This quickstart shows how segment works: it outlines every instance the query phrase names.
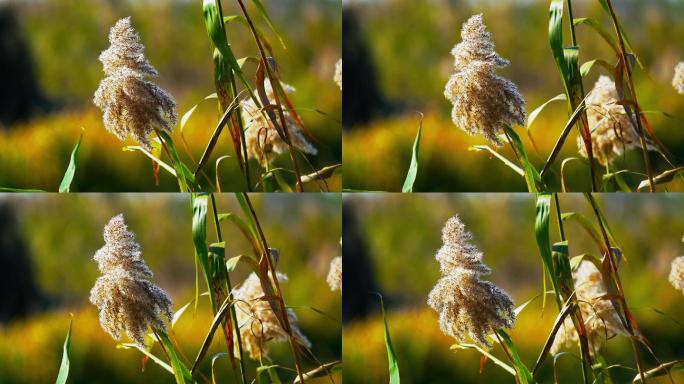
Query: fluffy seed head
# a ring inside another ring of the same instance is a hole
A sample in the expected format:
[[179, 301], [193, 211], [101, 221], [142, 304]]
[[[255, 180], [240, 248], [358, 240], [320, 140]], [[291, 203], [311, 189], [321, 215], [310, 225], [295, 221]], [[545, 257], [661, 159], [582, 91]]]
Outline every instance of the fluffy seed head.
[[524, 125], [526, 120], [525, 101], [514, 83], [495, 74], [495, 68], [507, 66], [509, 62], [498, 55], [495, 51], [495, 46], [491, 40], [491, 36], [483, 22], [482, 15], [475, 15], [465, 22], [461, 32], [462, 42], [456, 45], [451, 52], [454, 57], [454, 71], [447, 83], [444, 92], [445, 97], [453, 104], [452, 119], [455, 125], [471, 135], [480, 134], [497, 146], [504, 144], [499, 137], [505, 126], [517, 124]]
[[684, 95], [684, 62], [679, 62], [675, 67], [674, 76], [672, 81], [672, 85], [679, 94]]
[[507, 293], [489, 281], [480, 280], [480, 275], [487, 274], [491, 271], [482, 261], [482, 253], [469, 242], [472, 236], [465, 228], [457, 215], [448, 220], [442, 231], [443, 245], [435, 256], [440, 263], [443, 276], [433, 288], [428, 297], [428, 305], [439, 313], [439, 324], [443, 333], [454, 338], [459, 342], [466, 342], [467, 336], [481, 345], [490, 346], [487, 336], [492, 332], [493, 328], [511, 328], [515, 323], [514, 303]]
[[124, 331], [138, 346], [145, 347], [145, 334], [149, 327], [166, 330], [164, 319], [172, 321], [171, 300], [164, 290], [147, 280], [152, 277], [152, 273], [142, 258], [140, 247], [135, 240], [135, 235], [128, 230], [122, 214], [112, 218], [104, 230], [105, 245], [97, 251], [94, 258], [102, 274], [96, 281], [90, 293], [90, 301], [98, 307], [100, 323], [103, 329], [118, 341]]
[[[619, 99], [615, 83], [609, 77], [601, 75], [586, 100], [588, 122], [591, 132], [593, 155], [601, 164], [606, 165], [624, 154], [625, 150], [635, 148], [640, 148], [640, 139], [637, 131], [626, 112], [623, 105], [618, 104]], [[581, 137], [577, 137], [577, 141], [579, 152], [583, 157], [588, 157], [584, 143]], [[648, 148], [654, 149], [649, 143]]]
[[[618, 334], [629, 335], [623, 326], [619, 316], [610, 300], [604, 297], [608, 293], [602, 277], [601, 273], [592, 262], [584, 260], [573, 274], [575, 285], [576, 295], [587, 333], [592, 354], [599, 350], [602, 344], [608, 339]], [[557, 333], [550, 351], [552, 354], [556, 354], [562, 349], [578, 345], [579, 337], [571, 319], [567, 317], [559, 332]]]
[[675, 288], [681, 290], [684, 294], [684, 255], [676, 258], [672, 261], [671, 270], [669, 276], [669, 281]]
[[109, 37], [111, 46], [100, 55], [105, 75], [94, 95], [93, 103], [103, 111], [103, 122], [106, 129], [122, 140], [130, 136], [148, 150], [152, 147], [148, 136], [156, 129], [171, 132], [177, 120], [176, 104], [172, 96], [157, 85], [145, 79], [148, 76], [157, 77], [157, 72], [144, 56], [144, 47], [140, 42], [139, 36], [132, 27], [130, 17], [119, 20], [111, 29]]
[[327, 276], [327, 282], [332, 292], [333, 291], [342, 290], [342, 257], [335, 257], [331, 262], [329, 272]]
[[[259, 278], [255, 273], [251, 273], [239, 288], [233, 290], [233, 294], [236, 301], [236, 315], [243, 347], [249, 354], [250, 358], [257, 360], [267, 356], [269, 348], [267, 341], [282, 342], [289, 340], [286, 332], [281, 326], [269, 303], [264, 297], [264, 293]], [[311, 343], [299, 328], [297, 316], [292, 309], [287, 309], [287, 314], [295, 342], [307, 348], [311, 348]], [[287, 282], [287, 276], [281, 273], [277, 273], [278, 282]]]
[[[273, 162], [277, 156], [289, 150], [287, 145], [281, 138], [271, 120], [263, 114], [261, 109], [257, 107], [253, 100], [250, 98], [241, 102], [242, 109], [246, 127], [245, 130], [245, 138], [247, 145], [248, 157], [258, 160], [260, 164], [264, 167]], [[293, 117], [290, 112], [284, 112], [285, 118], [290, 139], [294, 147], [305, 153], [313, 155], [317, 155], [317, 150], [307, 139], [302, 128]], [[265, 81], [265, 90], [269, 102], [275, 101], [274, 91], [269, 80]], [[295, 88], [281, 82], [284, 91], [289, 94], [294, 92]], [[279, 116], [276, 120], [280, 123]]]
[[342, 91], [342, 84], [343, 84], [342, 80], [343, 70], [342, 63], [342, 59], [339, 59], [335, 66], [334, 81], [336, 82]]

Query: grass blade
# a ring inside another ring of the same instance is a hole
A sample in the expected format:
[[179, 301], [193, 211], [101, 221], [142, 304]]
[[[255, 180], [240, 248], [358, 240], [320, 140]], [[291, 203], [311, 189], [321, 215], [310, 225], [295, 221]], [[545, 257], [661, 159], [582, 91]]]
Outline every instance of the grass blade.
[[186, 165], [181, 161], [175, 146], [171, 137], [166, 131], [158, 131], [162, 142], [168, 150], [168, 153], [172, 160], [174, 168], [181, 192], [187, 192], [198, 189], [195, 183], [195, 177]]
[[513, 376], [515, 376], [516, 372], [514, 368], [510, 366], [478, 345], [477, 344], [457, 343], [450, 347], [451, 350], [460, 349], [475, 349], [494, 363], [502, 368]]
[[194, 373], [198, 367], [207, 351], [213, 339], [213, 337], [216, 331], [221, 324], [225, 317], [229, 315], [229, 310], [232, 305], [228, 296], [224, 301], [219, 309], [216, 314], [212, 322], [208, 332], [201, 346], [197, 356], [190, 371], [191, 375], [194, 375]]
[[[540, 254], [552, 283], [558, 308], [560, 309], [561, 305], [558, 280], [554, 269], [550, 241], [550, 222], [549, 218], [551, 207], [551, 194], [538, 194], [536, 200], [535, 237]], [[543, 302], [543, 307], [545, 307], [545, 300], [546, 295], [544, 295]]]
[[270, 17], [265, 9], [265, 8], [260, 0], [252, 0], [253, 3], [257, 8], [268, 25], [271, 30], [272, 30], [279, 40], [283, 48], [287, 48], [282, 37], [277, 30], [274, 25]]
[[72, 321], [70, 321], [69, 327], [63, 346], [63, 353], [62, 360], [59, 371], [58, 376], [56, 380], [56, 384], [66, 384], [68, 376], [70, 367], [70, 361], [69, 354], [71, 339], [72, 325]]
[[[208, 251], [206, 243], [206, 221], [208, 198], [207, 194], [192, 194], [193, 215], [192, 226], [192, 234], [194, 245], [196, 262], [199, 262], [203, 271], [207, 288], [210, 293], [209, 297], [213, 309], [215, 309], [214, 297], [211, 294], [211, 288], [209, 271], [210, 269]], [[199, 283], [196, 277], [195, 308], [195, 312], [199, 299]]]
[[542, 185], [540, 175], [530, 162], [521, 140], [520, 138], [510, 126], [505, 126], [504, 131], [511, 140], [511, 143], [518, 154], [524, 171], [525, 178], [529, 192], [534, 193], [539, 192], [538, 186]]
[[492, 155], [503, 162], [503, 163], [514, 171], [522, 177], [526, 176], [524, 170], [496, 151], [488, 145], [475, 145], [468, 148], [469, 151], [488, 151]]
[[564, 94], [560, 94], [548, 100], [529, 114], [526, 127], [530, 131], [531, 127], [536, 120], [538, 116], [547, 106], [553, 102], [558, 101], [563, 101], [567, 100], [567, 96]]
[[[679, 167], [672, 169], [668, 170], [658, 175], [653, 178], [653, 186], [667, 183], [671, 182], [674, 178], [676, 176], [680, 173], [684, 171], [684, 167]], [[646, 180], [641, 181], [637, 189], [639, 191], [643, 190], [650, 187], [651, 183], [649, 179], [644, 179]]]
[[[661, 364], [657, 367], [645, 372], [644, 373], [644, 378], [651, 378], [665, 375], [672, 371], [684, 370], [684, 360], [677, 360]], [[642, 383], [640, 375], [636, 375], [632, 382], [635, 383]]]
[[218, 97], [216, 93], [212, 93], [204, 98], [199, 102], [186, 111], [186, 112], [182, 117], [180, 120], [180, 126], [179, 128], [181, 132], [182, 133], [185, 126], [192, 115], [202, 102], [211, 99], [217, 99]]
[[174, 374], [173, 368], [161, 359], [155, 355], [145, 349], [140, 347], [136, 344], [130, 343], [121, 343], [116, 345], [116, 349], [136, 349], [138, 350], [158, 365], [169, 373]]
[[585, 25], [595, 30], [610, 46], [616, 54], [620, 52], [617, 44], [609, 31], [604, 27], [596, 20], [592, 18], [575, 18], [572, 23], [576, 26], [581, 25]]
[[66, 193], [70, 192], [70, 187], [74, 177], [76, 169], [76, 161], [83, 136], [83, 131], [71, 153], [70, 160], [69, 164], [61, 182], [59, 188], [59, 193]]
[[281, 384], [282, 382], [277, 374], [276, 369], [281, 367], [278, 365], [270, 365], [266, 366], [261, 366], [256, 369], [257, 375], [258, 384]]
[[187, 369], [179, 359], [176, 353], [175, 348], [173, 344], [166, 333], [162, 330], [156, 330], [155, 333], [167, 354], [169, 358], [177, 384], [184, 384], [186, 379], [191, 381], [191, 377], [190, 373]]
[[[312, 379], [327, 376], [335, 372], [342, 372], [342, 361], [334, 361], [332, 362], [326, 363], [303, 374], [304, 379]], [[292, 383], [295, 384], [301, 383], [301, 382], [298, 376]]]
[[418, 168], [418, 156], [421, 136], [422, 130], [423, 119], [421, 115], [419, 128], [414, 141], [412, 153], [412, 158], [410, 166], [405, 180], [402, 189], [402, 193], [408, 193], [413, 192], [413, 187], [417, 176]]
[[389, 369], [389, 384], [400, 384], [400, 376], [399, 369], [394, 350], [392, 345], [387, 322], [383, 299], [381, 295], [378, 294], [380, 300], [380, 304], [383, 318], [384, 328], [384, 339], [388, 357]]
[[521, 384], [528, 384], [535, 383], [534, 379], [531, 372], [529, 370], [522, 362], [512, 341], [506, 332], [500, 329], [497, 329], [496, 332], [498, 336], [502, 339], [506, 349], [507, 349], [511, 356], [513, 360], [517, 378]]

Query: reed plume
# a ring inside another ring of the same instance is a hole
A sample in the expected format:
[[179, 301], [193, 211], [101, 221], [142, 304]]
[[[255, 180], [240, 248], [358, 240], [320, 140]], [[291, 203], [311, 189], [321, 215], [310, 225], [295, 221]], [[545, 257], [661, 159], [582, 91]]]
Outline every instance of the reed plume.
[[453, 104], [452, 119], [455, 125], [471, 135], [480, 134], [498, 147], [504, 144], [499, 137], [506, 126], [524, 125], [526, 120], [525, 102], [516, 85], [510, 81], [496, 75], [495, 70], [506, 66], [510, 63], [496, 53], [494, 44], [491, 40], [491, 34], [487, 31], [481, 14], [473, 16], [463, 24], [461, 32], [462, 41], [454, 47], [451, 53], [454, 57], [454, 71], [447, 83], [444, 92], [445, 97]]
[[[619, 99], [615, 83], [608, 77], [602, 75], [597, 81], [593, 89], [586, 99], [587, 116], [591, 131], [592, 145], [594, 157], [603, 165], [609, 164], [617, 158], [623, 155], [626, 149], [640, 148], [640, 137], [630, 118], [626, 113], [624, 106], [618, 103]], [[579, 152], [583, 157], [587, 157], [586, 149], [582, 138], [578, 136], [577, 141]], [[649, 144], [648, 149], [655, 148]]]
[[472, 237], [458, 217], [454, 216], [448, 220], [442, 231], [443, 246], [438, 251], [436, 257], [440, 264], [442, 276], [429, 294], [428, 305], [439, 313], [439, 322], [442, 332], [460, 342], [466, 342], [466, 336], [484, 346], [491, 346], [487, 337], [495, 328], [512, 328], [515, 322], [514, 303], [507, 293], [489, 281], [480, 280], [480, 275], [490, 274], [490, 268], [482, 262], [482, 253], [470, 241]]
[[669, 281], [676, 289], [681, 290], [684, 294], [684, 255], [676, 258], [672, 261], [670, 274], [669, 275]]
[[343, 70], [342, 63], [342, 59], [339, 59], [335, 66], [334, 80], [336, 84], [338, 84], [339, 87], [341, 91], [343, 83], [342, 80]]
[[674, 88], [680, 95], [684, 95], [684, 62], [680, 62], [675, 66], [674, 75], [672, 82]]
[[90, 301], [98, 307], [100, 323], [103, 329], [118, 341], [123, 331], [140, 347], [145, 347], [145, 335], [149, 327], [166, 331], [165, 320], [172, 321], [171, 301], [166, 292], [148, 280], [154, 276], [143, 259], [140, 246], [135, 240], [135, 234], [129, 231], [124, 221], [124, 216], [120, 214], [112, 218], [104, 229], [105, 245], [96, 252], [94, 258], [102, 275], [97, 279], [90, 293]]
[[[288, 145], [281, 137], [274, 126], [272, 121], [264, 115], [262, 109], [258, 108], [251, 98], [241, 102], [246, 127], [245, 130], [245, 138], [247, 145], [247, 149], [248, 157], [255, 159], [265, 168], [276, 159], [277, 156], [288, 151]], [[292, 145], [300, 151], [313, 155], [317, 155], [317, 149], [309, 142], [304, 133], [304, 129], [296, 120], [290, 112], [284, 112], [287, 127]], [[275, 101], [274, 91], [269, 80], [265, 80], [265, 91], [269, 102]], [[284, 91], [289, 94], [294, 92], [295, 88], [281, 82]]]
[[121, 140], [125, 140], [129, 135], [142, 146], [148, 150], [152, 148], [149, 136], [155, 129], [167, 132], [171, 132], [177, 120], [176, 104], [172, 96], [160, 87], [146, 79], [146, 77], [155, 77], [159, 74], [144, 56], [144, 47], [140, 42], [139, 36], [132, 27], [130, 17], [118, 21], [111, 29], [109, 35], [110, 47], [101, 54], [99, 59], [102, 63], [105, 75], [94, 95], [93, 103], [103, 111], [103, 121], [105, 128]]
[[[608, 293], [601, 273], [592, 262], [583, 260], [573, 275], [575, 283], [576, 296], [579, 304], [592, 354], [599, 350], [604, 341], [619, 334], [630, 336], [623, 326], [620, 318], [611, 301], [605, 297]], [[579, 337], [571, 319], [566, 318], [555, 338], [550, 352], [555, 355], [562, 349], [578, 345]]]
[[326, 279], [329, 286], [332, 291], [342, 290], [342, 257], [335, 257], [331, 262], [329, 272]]
[[[250, 358], [258, 360], [268, 356], [269, 349], [268, 342], [283, 342], [288, 340], [288, 334], [281, 326], [265, 295], [259, 278], [255, 273], [251, 273], [241, 286], [233, 290], [233, 295], [236, 302], [236, 315], [243, 347], [249, 354]], [[311, 343], [299, 328], [297, 316], [292, 309], [286, 309], [294, 341], [306, 348], [311, 348]], [[281, 273], [277, 273], [278, 282], [287, 282], [287, 276]], [[274, 276], [269, 276], [271, 280]]]

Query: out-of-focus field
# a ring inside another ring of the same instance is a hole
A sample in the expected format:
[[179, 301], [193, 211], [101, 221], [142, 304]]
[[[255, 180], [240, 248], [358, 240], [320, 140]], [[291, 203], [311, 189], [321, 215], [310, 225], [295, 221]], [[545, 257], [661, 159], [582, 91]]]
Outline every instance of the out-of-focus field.
[[[109, 44], [107, 37], [109, 29], [119, 18], [131, 16], [133, 25], [146, 48], [145, 54], [160, 73], [157, 83], [171, 92], [177, 100], [179, 118], [206, 96], [214, 92], [212, 54], [203, 19], [201, 3], [184, 1], [109, 2], [99, 1], [87, 4], [76, 0], [47, 0], [27, 3], [15, 0], [9, 3], [17, 8], [22, 31], [29, 46], [40, 86], [56, 107], [50, 114], [0, 130], [0, 187], [56, 190], [69, 161], [69, 154], [83, 129], [83, 140], [78, 159], [78, 167], [72, 191], [177, 191], [176, 180], [162, 170], [159, 186], [155, 185], [151, 160], [138, 152], [122, 152], [122, 147], [136, 144], [131, 141], [121, 142], [103, 128], [100, 111], [92, 105], [91, 98], [104, 74], [98, 56]], [[285, 49], [255, 10], [255, 21], [271, 43], [283, 80], [298, 90], [290, 97], [312, 135], [320, 154], [308, 157], [315, 169], [341, 162], [341, 92], [332, 79], [335, 63], [340, 57], [341, 31], [340, 2], [335, 0], [315, 1], [286, 0], [263, 2], [285, 44]], [[177, 125], [172, 136], [184, 161], [194, 166], [204, 150], [219, 119], [216, 100], [203, 101], [182, 130], [187, 144], [187, 152]], [[205, 169], [207, 175], [215, 181], [215, 160], [226, 153], [232, 157], [221, 162], [219, 173], [223, 190], [244, 190], [244, 181], [234, 157], [232, 145], [226, 130]], [[227, 25], [229, 43], [238, 57], [255, 56], [259, 53], [248, 29], [236, 21]], [[236, 1], [223, 1], [225, 16], [241, 13]], [[330, 191], [341, 189], [341, 177], [335, 175], [328, 183]], [[288, 156], [283, 156], [274, 166], [292, 167]], [[247, 78], [252, 80], [256, 68], [249, 63], [245, 67]], [[256, 184], [258, 163], [251, 161], [252, 179]], [[312, 172], [311, 166], [303, 166], [302, 174]], [[208, 189], [206, 178], [199, 181]]]
[[[468, 152], [468, 146], [488, 144], [483, 137], [470, 137], [451, 122], [451, 106], [442, 93], [453, 68], [451, 50], [460, 40], [460, 25], [471, 15], [481, 13], [500, 55], [510, 60], [511, 65], [497, 72], [516, 83], [526, 100], [528, 113], [556, 95], [564, 92], [548, 43], [548, 1], [461, 1], [419, 2], [408, 0], [365, 1], [355, 5], [362, 33], [375, 66], [379, 87], [391, 105], [388, 116], [380, 117], [368, 124], [350, 127], [344, 135], [345, 188], [367, 190], [400, 190], [411, 159], [411, 147], [419, 125], [417, 110], [425, 114], [423, 134], [420, 151], [420, 167], [414, 191], [526, 191], [524, 180], [496, 159], [491, 159], [485, 152]], [[668, 118], [659, 113], [647, 115], [658, 137], [663, 141], [679, 164], [684, 157], [684, 132], [681, 128], [684, 115], [684, 96], [678, 95], [671, 86], [675, 65], [684, 59], [684, 51], [679, 42], [684, 39], [684, 25], [680, 17], [684, 12], [684, 2], [662, 0], [651, 1], [626, 0], [614, 3], [628, 35], [648, 74], [637, 68], [635, 78], [640, 103], [645, 111], [665, 111], [677, 118]], [[567, 120], [567, 108], [564, 102], [556, 102], [545, 109], [533, 125], [531, 131], [539, 152], [535, 152], [524, 128], [516, 128], [537, 168], [541, 169]], [[609, 46], [592, 30], [584, 26], [577, 26], [577, 37], [580, 47], [580, 64], [599, 58], [614, 64], [616, 59]], [[584, 192], [589, 184], [588, 162], [571, 162], [565, 170], [569, 189]], [[574, 1], [575, 18], [594, 17], [612, 32], [610, 20], [603, 14], [598, 1]], [[577, 156], [576, 134], [573, 130], [547, 180], [551, 189], [559, 190], [560, 164], [563, 158]], [[645, 172], [640, 151], [632, 151], [619, 161], [622, 168]], [[585, 89], [590, 90], [600, 74], [607, 74], [604, 68], [595, 67], [584, 81]], [[662, 171], [668, 168], [658, 155], [653, 154], [654, 169]], [[502, 153], [510, 159], [516, 159], [510, 148], [502, 148]], [[627, 179], [635, 183], [646, 177], [628, 174]], [[681, 181], [669, 186], [670, 190], [682, 189]]]
[[[111, 216], [123, 212], [130, 230], [134, 231], [143, 251], [143, 257], [155, 274], [153, 281], [170, 293], [175, 312], [194, 297], [195, 271], [191, 224], [192, 214], [188, 195], [147, 194], [101, 195], [81, 195], [3, 196], [0, 204], [10, 204], [16, 211], [21, 235], [27, 247], [38, 287], [48, 299], [48, 309], [0, 327], [0, 383], [46, 383], [56, 378], [62, 355], [62, 345], [71, 318], [73, 322], [69, 383], [152, 383], [173, 382], [173, 377], [150, 360], [143, 366], [140, 351], [116, 349], [116, 342], [99, 327], [97, 307], [88, 302], [89, 291], [98, 275], [97, 265], [92, 259], [95, 251], [103, 245], [102, 229]], [[251, 196], [270, 245], [280, 250], [278, 270], [288, 275], [289, 281], [282, 286], [286, 304], [293, 307], [300, 320], [300, 328], [312, 340], [312, 351], [321, 362], [339, 360], [341, 355], [341, 325], [341, 297], [339, 292], [330, 292], [325, 280], [330, 260], [341, 253], [339, 243], [341, 228], [340, 197], [328, 193], [296, 199], [288, 196]], [[186, 362], [193, 362], [212, 321], [208, 300], [202, 298], [195, 315], [191, 306], [175, 326], [174, 332]], [[243, 254], [248, 246], [235, 227], [225, 223], [222, 228], [228, 256]], [[274, 364], [294, 368], [289, 346], [285, 343], [272, 345], [270, 356]], [[238, 382], [226, 356], [218, 358], [215, 364], [219, 382]], [[209, 378], [211, 356], [226, 349], [218, 333], [200, 369]], [[217, 195], [217, 204], [221, 212], [241, 212], [232, 195]], [[241, 263], [231, 277], [235, 286], [247, 276], [248, 269]], [[247, 363], [248, 378], [254, 378], [257, 366], [251, 359]], [[294, 378], [291, 371], [278, 369], [282, 380]], [[307, 371], [319, 365], [306, 359], [304, 366]], [[215, 241], [213, 227], [208, 223], [209, 242]], [[157, 344], [152, 353], [164, 356]], [[200, 290], [205, 289], [200, 277]], [[19, 295], [16, 291], [4, 295]]]
[[[543, 292], [541, 277], [542, 265], [535, 239], [534, 227], [535, 209], [533, 196], [523, 194], [393, 195], [364, 194], [347, 196], [345, 201], [354, 207], [358, 224], [357, 228], [371, 262], [367, 269], [372, 272], [387, 307], [389, 328], [403, 383], [495, 383], [514, 382], [512, 377], [490, 361], [485, 363], [480, 373], [480, 354], [475, 351], [449, 350], [455, 341], [439, 332], [438, 315], [426, 305], [428, 293], [440, 277], [439, 264], [433, 256], [441, 245], [441, 228], [450, 216], [458, 214], [473, 235], [473, 242], [484, 254], [484, 261], [494, 271], [486, 278], [509, 292], [518, 306]], [[684, 253], [682, 208], [684, 204], [684, 195], [676, 194], [647, 198], [623, 195], [599, 195], [598, 200], [603, 207], [609, 224], [624, 254], [620, 274], [630, 308], [661, 362], [670, 361], [684, 357], [684, 296], [667, 282], [672, 259]], [[358, 318], [345, 324], [343, 332], [343, 351], [345, 383], [387, 382], [388, 371], [382, 321], [378, 311], [366, 318]], [[550, 295], [543, 313], [541, 299], [536, 299], [520, 314], [510, 334], [526, 365], [533, 366], [550, 331], [558, 310]], [[576, 222], [564, 224], [571, 256], [587, 253], [597, 255], [596, 245]], [[605, 354], [609, 363], [635, 367], [629, 339], [619, 336], [609, 341]], [[581, 369], [575, 358], [565, 355], [556, 361], [560, 383], [581, 383]], [[581, 194], [568, 194], [560, 197], [563, 212], [578, 211], [593, 221], [593, 213]], [[630, 383], [636, 372], [629, 369], [617, 367], [610, 370], [615, 383]], [[538, 378], [539, 382], [553, 382], [553, 359], [547, 359]], [[649, 369], [658, 365], [645, 349], [640, 348], [641, 357]], [[345, 295], [355, 296], [354, 285], [345, 285]], [[345, 248], [356, 249], [346, 241], [353, 237], [344, 229]], [[552, 221], [552, 242], [557, 241], [556, 223]], [[494, 354], [507, 362], [500, 348], [494, 347]], [[672, 374], [676, 383], [684, 379], [684, 374]], [[345, 253], [345, 266], [355, 256]], [[660, 379], [652, 382], [670, 382]]]

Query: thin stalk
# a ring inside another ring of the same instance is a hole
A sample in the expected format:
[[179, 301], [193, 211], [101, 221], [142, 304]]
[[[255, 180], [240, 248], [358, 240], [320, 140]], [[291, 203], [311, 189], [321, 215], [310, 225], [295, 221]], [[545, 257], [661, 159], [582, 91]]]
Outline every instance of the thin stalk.
[[[241, 338], [240, 332], [239, 332], [235, 306], [231, 304], [229, 309], [235, 335], [235, 339], [237, 344], [239, 357], [239, 364], [242, 383], [247, 384], [247, 381], [245, 371]], [[214, 224], [218, 241], [223, 242], [216, 203], [214, 194], [210, 194], [210, 197], [212, 205]], [[226, 270], [226, 282], [229, 302], [233, 302], [232, 286], [229, 275]]]
[[[586, 112], [585, 110], [580, 116], [581, 125], [580, 129], [584, 129], [589, 136], [589, 141], [584, 141], [590, 165], [591, 180], [593, 193], [597, 191], [596, 178], [596, 171], [593, 154], [593, 145], [591, 141], [591, 133]], [[572, 0], [567, 0], [568, 12], [572, 43], [574, 47], [577, 47], [577, 41], [574, 23], [574, 20], [572, 4]], [[585, 92], [581, 76], [578, 82], [582, 103], [584, 103], [585, 96]], [[575, 108], [574, 101], [570, 101], [573, 108]]]
[[[238, 156], [242, 161], [240, 164], [245, 177], [246, 187], [249, 193], [251, 190], [251, 185], [250, 176], [245, 137], [244, 132], [244, 128], [241, 113], [241, 109], [238, 107], [231, 118], [231, 123], [237, 126], [240, 136], [240, 148], [241, 148], [242, 156]], [[229, 73], [231, 97], [235, 100], [237, 100], [238, 94], [235, 78], [232, 67]], [[223, 22], [223, 14], [221, 0], [216, 0], [217, 8], [221, 22]], [[236, 151], [240, 150], [240, 149], [235, 147]], [[237, 162], [241, 162], [239, 158]]]
[[591, 206], [599, 224], [600, 230], [607, 249], [607, 255], [612, 277], [618, 292], [618, 298], [620, 301], [624, 316], [624, 325], [631, 336], [630, 338], [639, 374], [643, 383], [645, 383], [644, 371], [642, 365], [641, 359], [634, 340], [635, 336], [631, 321], [633, 318], [628, 308], [626, 300], [618, 272], [616, 263], [611, 244], [604, 225], [599, 209], [598, 205], [592, 194], [586, 193], [585, 195]]
[[561, 241], [565, 241], [565, 235], [560, 205], [559, 200], [558, 193], [553, 193], [555, 204], [557, 218], [559, 230], [559, 233]]
[[[646, 141], [641, 120], [641, 108], [638, 102], [636, 91], [633, 80], [632, 70], [628, 60], [623, 37], [621, 33], [617, 16], [612, 6], [611, 0], [606, 0], [611, 16], [616, 35], [617, 35], [620, 48], [621, 59], [625, 68], [627, 73], [628, 83], [635, 107], [635, 118], [644, 160], [648, 176], [650, 189], [651, 193], [656, 191], [653, 179], [654, 178]], [[625, 108], [631, 117], [632, 112], [630, 108], [625, 105]]]
[[[245, 177], [247, 192], [250, 192], [252, 189], [251, 185], [249, 165], [248, 154], [246, 144], [246, 140], [244, 131], [244, 127], [242, 118], [241, 109], [237, 108], [235, 111], [235, 119], [238, 125], [240, 136], [241, 145], [242, 153], [242, 157], [244, 162], [245, 172]], [[237, 95], [237, 88], [235, 78], [231, 71], [231, 89], [234, 96]]]
[[274, 278], [272, 279], [275, 289], [285, 329], [287, 333], [293, 355], [294, 360], [299, 379], [301, 383], [304, 383], [304, 379], [303, 374], [299, 360], [299, 356], [294, 346], [294, 341], [292, 335], [292, 330], [287, 313], [279, 283], [277, 277], [276, 271], [271, 259], [270, 250], [265, 236], [255, 211], [248, 194], [243, 192], [242, 194], [246, 202], [256, 226], [259, 237], [266, 254], [267, 264], [269, 271]]
[[[515, 361], [506, 347], [505, 343], [503, 341], [496, 330], [494, 330], [493, 334], [495, 335], [499, 344], [502, 348], [510, 362], [514, 365], [515, 365]], [[516, 375], [517, 377], [517, 373], [516, 371]]]
[[[582, 367], [583, 380], [585, 384], [589, 384], [589, 375], [588, 366], [590, 367], [592, 363], [589, 351], [589, 346], [583, 318], [577, 299], [571, 295], [571, 297], [567, 299], [573, 298], [575, 302], [571, 315], [571, 320], [573, 321], [573, 325], [577, 331], [580, 344], [580, 355]], [[561, 211], [559, 200], [558, 193], [553, 193], [560, 236], [561, 241], [566, 241], [564, 228]]]
[[290, 156], [292, 161], [296, 177], [296, 192], [303, 192], [300, 170], [291, 141], [287, 124], [276, 86], [276, 77], [273, 73], [271, 68], [268, 62], [266, 54], [258, 34], [249, 14], [246, 9], [242, 0], [237, 0], [247, 21], [258, 48], [261, 56], [262, 64], [265, 68], [267, 76], [273, 88], [274, 99], [285, 136], [289, 149]]
[[571, 33], [571, 39], [573, 46], [577, 46], [576, 31], [575, 33], [574, 19], [572, 7], [572, 0], [567, 0], [568, 13], [570, 29]]

